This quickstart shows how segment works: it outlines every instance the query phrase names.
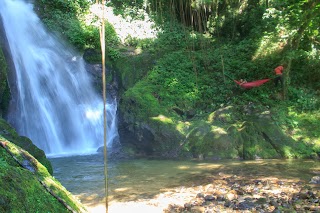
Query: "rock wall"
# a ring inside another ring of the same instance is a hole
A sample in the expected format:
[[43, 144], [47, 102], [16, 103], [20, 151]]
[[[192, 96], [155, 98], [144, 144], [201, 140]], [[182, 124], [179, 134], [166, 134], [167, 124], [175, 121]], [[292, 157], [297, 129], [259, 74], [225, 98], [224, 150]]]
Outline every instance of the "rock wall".
[[143, 153], [147, 156], [164, 157], [168, 158], [191, 157], [202, 159], [263, 159], [286, 158], [312, 158], [316, 157], [316, 153], [309, 147], [305, 144], [294, 140], [289, 136], [284, 133], [273, 118], [271, 111], [253, 111], [245, 116], [241, 116], [243, 112], [239, 113], [234, 107], [230, 106], [218, 110], [209, 114], [208, 116], [183, 122], [179, 121], [170, 123], [149, 120], [143, 121], [132, 120], [124, 118], [120, 130], [120, 139], [125, 142], [124, 145], [131, 145], [139, 154]]
[[8, 59], [12, 58], [10, 56], [9, 48], [6, 37], [5, 36], [4, 29], [2, 23], [1, 16], [0, 18], [0, 116], [4, 118], [9, 108], [9, 104], [11, 96], [11, 92], [9, 87], [8, 76], [8, 75], [10, 68], [14, 68], [12, 62]]

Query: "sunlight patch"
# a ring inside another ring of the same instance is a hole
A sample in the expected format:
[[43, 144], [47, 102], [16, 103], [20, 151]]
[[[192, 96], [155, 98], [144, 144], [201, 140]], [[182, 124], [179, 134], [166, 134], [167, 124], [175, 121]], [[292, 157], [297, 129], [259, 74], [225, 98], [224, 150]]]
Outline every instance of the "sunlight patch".
[[156, 117], [152, 117], [153, 121], [154, 120], [160, 121], [164, 123], [169, 123], [167, 124], [171, 123], [172, 124], [173, 123], [172, 119], [167, 117], [163, 115], [160, 115]]
[[182, 170], [186, 170], [191, 168], [188, 166], [179, 166], [178, 169]]
[[[158, 32], [157, 31], [154, 26], [154, 22], [150, 19], [148, 14], [142, 10], [144, 20], [135, 20], [128, 16], [124, 18], [120, 15], [114, 15], [112, 7], [105, 7], [105, 18], [114, 28], [120, 39], [123, 44], [128, 37], [142, 39], [152, 38], [156, 38]], [[91, 25], [96, 22], [95, 19], [95, 15], [102, 18], [102, 7], [98, 4], [93, 4], [90, 9], [91, 13], [88, 14], [85, 19], [87, 25]], [[93, 25], [99, 26], [99, 22]]]
[[226, 129], [220, 128], [222, 127], [212, 126], [211, 130], [213, 133], [222, 135], [222, 134], [226, 135], [228, 133], [224, 130]]
[[129, 188], [128, 187], [124, 187], [122, 188], [118, 188], [113, 191], [120, 192], [124, 192], [129, 190]]

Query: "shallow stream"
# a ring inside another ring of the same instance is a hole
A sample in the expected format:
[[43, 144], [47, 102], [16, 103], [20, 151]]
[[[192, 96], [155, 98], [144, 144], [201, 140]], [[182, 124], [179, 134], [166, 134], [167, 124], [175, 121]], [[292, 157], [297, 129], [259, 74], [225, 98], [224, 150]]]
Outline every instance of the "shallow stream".
[[[209, 184], [212, 178], [219, 175], [235, 175], [246, 180], [250, 179], [275, 178], [280, 180], [300, 182], [301, 181], [308, 183], [313, 176], [320, 174], [320, 165], [319, 161], [307, 160], [268, 160], [246, 161], [229, 160], [208, 162], [204, 161], [188, 161], [135, 159], [133, 160], [108, 160], [108, 172], [109, 204], [111, 207], [117, 204], [146, 202], [150, 205], [156, 206], [160, 209], [173, 202], [183, 202], [194, 197], [197, 190]], [[105, 192], [103, 154], [55, 158], [50, 159], [54, 168], [54, 175], [70, 192], [76, 196], [91, 210], [98, 206], [103, 206], [105, 202], [104, 199]], [[159, 203], [159, 199], [163, 200], [162, 204]], [[183, 197], [183, 199], [179, 201], [179, 197]]]

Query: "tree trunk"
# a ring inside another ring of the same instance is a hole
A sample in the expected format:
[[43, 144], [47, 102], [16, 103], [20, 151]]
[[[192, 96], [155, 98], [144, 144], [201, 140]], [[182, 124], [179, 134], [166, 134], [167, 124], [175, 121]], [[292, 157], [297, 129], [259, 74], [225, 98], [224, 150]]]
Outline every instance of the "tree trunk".
[[[313, 18], [319, 15], [319, 10], [315, 9], [317, 5], [315, 1], [308, 1], [310, 2], [306, 3], [305, 8], [308, 8], [308, 11], [303, 19], [297, 32], [292, 38], [289, 42], [289, 47], [291, 51], [294, 51], [299, 49], [300, 41], [311, 22]], [[287, 67], [284, 76], [283, 99], [287, 99], [288, 87], [290, 83], [290, 71], [293, 58], [290, 57], [287, 62]]]

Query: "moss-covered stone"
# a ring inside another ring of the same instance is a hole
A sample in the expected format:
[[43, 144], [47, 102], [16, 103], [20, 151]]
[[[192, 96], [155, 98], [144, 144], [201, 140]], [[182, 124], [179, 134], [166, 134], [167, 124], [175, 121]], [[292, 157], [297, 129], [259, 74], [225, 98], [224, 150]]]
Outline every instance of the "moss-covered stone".
[[46, 167], [50, 174], [53, 174], [53, 170], [50, 162], [46, 157], [44, 151], [35, 146], [29, 138], [23, 136], [19, 136], [15, 129], [8, 124], [5, 120], [0, 118], [0, 135], [1, 135], [8, 140], [9, 140], [13, 143], [21, 147], [27, 151], [32, 155], [42, 164]]
[[265, 139], [263, 131], [257, 122], [245, 122], [241, 127], [239, 130], [239, 135], [237, 139], [241, 147], [239, 150], [239, 156], [240, 156], [244, 159], [269, 158], [281, 158], [282, 156], [276, 148], [272, 146], [272, 142], [269, 141]]
[[[281, 128], [274, 122], [269, 112], [255, 110], [246, 116], [244, 116], [235, 108], [231, 106], [222, 108], [205, 116], [194, 118], [188, 121], [183, 122], [175, 117], [160, 115], [152, 117], [144, 117], [140, 115], [151, 115], [143, 111], [144, 102], [136, 99], [138, 103], [132, 103], [123, 116], [131, 116], [124, 118], [130, 127], [130, 122], [135, 121], [135, 127], [129, 130], [134, 134], [144, 132], [144, 129], [148, 129], [148, 133], [153, 136], [148, 138], [149, 149], [155, 150], [153, 154], [160, 156], [172, 157], [182, 156], [176, 153], [188, 152], [194, 157], [212, 159], [248, 159], [289, 158], [311, 158], [316, 155], [311, 147], [302, 142], [298, 142], [283, 132]], [[135, 143], [138, 147], [140, 143]], [[169, 154], [175, 152], [175, 155]], [[158, 110], [162, 110], [159, 106]], [[131, 98], [137, 96], [130, 96]]]
[[130, 50], [131, 49], [127, 49], [122, 53], [123, 57], [120, 57], [115, 63], [115, 67], [117, 68], [120, 82], [121, 84], [122, 89], [126, 90], [134, 86], [135, 82], [136, 83], [146, 75], [154, 65], [155, 57], [153, 54], [144, 53], [138, 54], [136, 54], [134, 49]]
[[[46, 168], [27, 152], [4, 138], [0, 136], [0, 142], [3, 144], [0, 147], [0, 200], [0, 212], [70, 212], [66, 206], [76, 212], [86, 212], [86, 211], [82, 204], [56, 180], [49, 174]], [[64, 205], [55, 197], [52, 194], [58, 197], [63, 201]]]

